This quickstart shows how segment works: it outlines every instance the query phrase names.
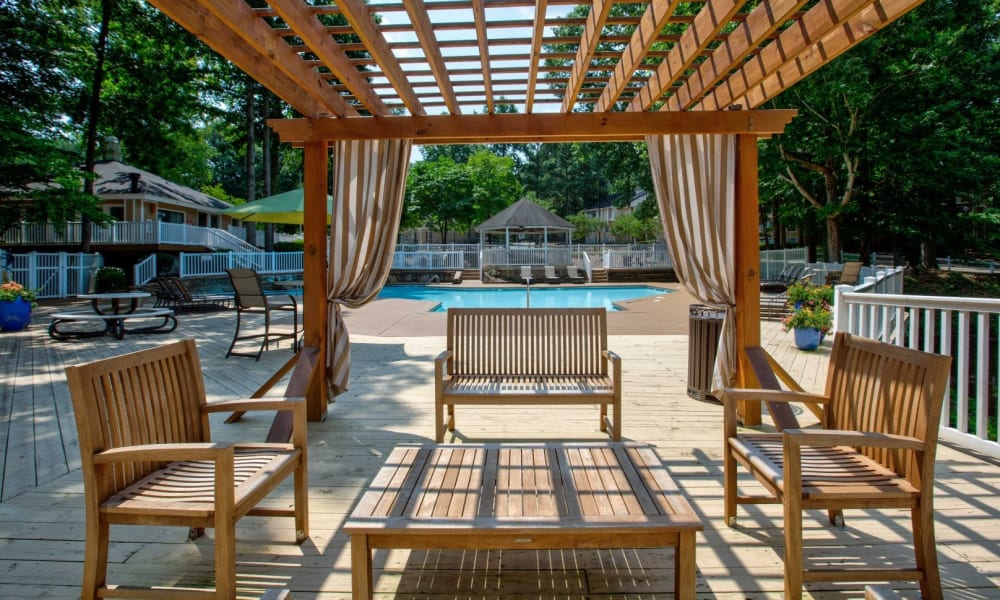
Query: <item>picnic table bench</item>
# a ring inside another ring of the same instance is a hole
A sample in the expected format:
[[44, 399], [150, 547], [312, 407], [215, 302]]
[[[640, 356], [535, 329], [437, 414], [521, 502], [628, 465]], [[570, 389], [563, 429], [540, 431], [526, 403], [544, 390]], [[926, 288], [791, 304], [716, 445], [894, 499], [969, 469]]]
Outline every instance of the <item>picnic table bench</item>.
[[[600, 431], [610, 431], [611, 439], [621, 440], [621, 367], [618, 355], [608, 350], [606, 313], [604, 309], [453, 309], [448, 309], [447, 332], [447, 349], [435, 359], [435, 440], [441, 443], [447, 430], [455, 431], [455, 405], [539, 405], [600, 404]], [[612, 405], [613, 419], [608, 418], [608, 405]]]
[[[60, 340], [101, 336], [109, 333], [122, 340], [126, 333], [165, 333], [173, 331], [178, 325], [172, 309], [162, 308], [137, 308], [133, 312], [117, 313], [98, 313], [91, 310], [81, 310], [57, 312], [51, 315], [52, 321], [48, 330], [50, 337]], [[160, 319], [159, 323], [132, 328], [126, 328], [126, 321], [133, 319], [156, 319]], [[96, 323], [100, 328], [87, 330], [69, 329], [65, 327], [72, 323]]]

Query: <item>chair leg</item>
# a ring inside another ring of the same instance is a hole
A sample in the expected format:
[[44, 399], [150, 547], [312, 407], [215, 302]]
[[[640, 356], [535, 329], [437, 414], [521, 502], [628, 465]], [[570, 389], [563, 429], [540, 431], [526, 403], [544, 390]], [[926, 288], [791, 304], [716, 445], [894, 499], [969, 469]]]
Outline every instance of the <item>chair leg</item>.
[[606, 421], [607, 413], [607, 404], [600, 404], [599, 427], [600, 432], [607, 432], [607, 425]]
[[216, 598], [223, 599], [236, 599], [236, 575], [235, 562], [236, 558], [235, 541], [235, 524], [232, 519], [231, 511], [228, 518], [222, 515], [223, 511], [217, 508], [217, 515], [215, 521], [215, 584]]
[[304, 456], [294, 473], [294, 491], [296, 540], [296, 544], [302, 544], [309, 536], [308, 507], [308, 490], [307, 467]]
[[98, 590], [105, 585], [106, 581], [109, 539], [109, 525], [94, 514], [92, 518], [88, 514], [86, 529], [86, 534], [82, 592], [81, 596], [82, 600], [92, 600], [97, 598]]
[[732, 528], [736, 526], [737, 518], [737, 464], [735, 459], [731, 454], [729, 447], [728, 440], [724, 441], [724, 521], [727, 526]]
[[803, 580], [802, 576], [803, 560], [802, 535], [802, 513], [797, 496], [793, 502], [787, 494], [784, 499], [784, 527], [785, 531], [784, 566], [784, 596], [786, 600], [801, 600]]
[[233, 339], [227, 352], [225, 356], [227, 358], [231, 355], [237, 341], [239, 337], [239, 333], [241, 326], [241, 319], [242, 311], [237, 307], [237, 318], [236, 327]]
[[926, 600], [941, 600], [943, 597], [942, 593], [934, 530], [933, 511], [929, 503], [924, 504], [925, 498], [921, 498], [921, 505], [912, 509], [911, 517], [913, 532], [915, 557], [917, 566], [923, 573], [923, 578], [920, 583], [921, 589], [921, 597]]
[[845, 525], [845, 523], [843, 515], [843, 511], [838, 509], [831, 509], [827, 511], [828, 515], [829, 523], [834, 526], [843, 529]]

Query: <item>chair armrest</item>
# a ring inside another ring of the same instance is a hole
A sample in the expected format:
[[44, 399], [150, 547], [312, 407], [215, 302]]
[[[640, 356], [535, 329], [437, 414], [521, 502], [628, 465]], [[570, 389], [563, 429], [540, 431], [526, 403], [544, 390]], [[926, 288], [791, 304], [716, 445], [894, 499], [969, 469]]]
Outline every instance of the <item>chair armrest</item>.
[[879, 433], [821, 429], [789, 429], [784, 431], [786, 438], [786, 444], [790, 444], [796, 447], [807, 446], [839, 446], [888, 448], [893, 449], [922, 450], [926, 445], [922, 440], [908, 436]]
[[438, 381], [443, 381], [448, 373], [447, 365], [450, 361], [453, 353], [449, 350], [444, 350], [435, 359], [435, 379]]
[[761, 400], [769, 402], [811, 402], [821, 404], [829, 402], [828, 398], [824, 395], [786, 390], [753, 389], [748, 388], [725, 388], [719, 398], [723, 403], [747, 400]]
[[604, 350], [602, 353], [602, 357], [611, 363], [611, 372], [610, 374], [613, 381], [617, 382], [621, 380], [621, 358], [616, 352], [609, 350]]
[[242, 399], [218, 401], [205, 404], [202, 407], [202, 411], [206, 413], [210, 413], [236, 411], [261, 411], [265, 410], [288, 411], [296, 410], [296, 406], [305, 403], [305, 397], [294, 397], [280, 398], [274, 397], [272, 398]]
[[208, 460], [217, 461], [228, 453], [232, 454], [233, 444], [222, 442], [210, 442], [196, 443], [169, 443], [119, 447], [103, 451], [94, 455], [93, 460], [95, 464], [130, 461], [171, 461], [194, 460]]

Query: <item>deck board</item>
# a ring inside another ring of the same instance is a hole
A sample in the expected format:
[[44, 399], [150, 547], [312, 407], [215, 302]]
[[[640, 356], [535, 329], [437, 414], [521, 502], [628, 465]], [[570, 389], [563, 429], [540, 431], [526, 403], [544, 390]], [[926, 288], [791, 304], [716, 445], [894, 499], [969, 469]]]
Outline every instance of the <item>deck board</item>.
[[[0, 598], [78, 598], [84, 531], [78, 449], [62, 371], [64, 365], [124, 353], [184, 337], [197, 338], [211, 400], [247, 395], [268, 378], [288, 357], [287, 345], [263, 354], [262, 359], [222, 358], [231, 338], [235, 316], [228, 311], [179, 315], [179, 328], [171, 334], [56, 342], [45, 334], [44, 306], [28, 331], [0, 334], [0, 447], [5, 471], [0, 515]], [[339, 529], [395, 444], [431, 441], [433, 432], [433, 358], [443, 347], [445, 338], [394, 338], [354, 335], [351, 389], [332, 405], [327, 422], [309, 424], [311, 540], [299, 548], [287, 519], [246, 518], [238, 525], [238, 583], [241, 595], [250, 597], [268, 587], [287, 586], [296, 598], [347, 598], [351, 588], [349, 538]], [[623, 356], [623, 436], [652, 446], [707, 527], [698, 537], [698, 595], [707, 599], [781, 598], [782, 583], [780, 506], [741, 506], [737, 530], [722, 525], [721, 406], [691, 399], [686, 394], [687, 336], [623, 336], [611, 331], [609, 346]], [[378, 551], [375, 555], [375, 588], [378, 598], [554, 598], [669, 597], [674, 582], [670, 549], [525, 552]], [[938, 548], [946, 597], [1000, 598], [1000, 463], [940, 445], [936, 494]], [[206, 585], [212, 576], [211, 534], [192, 543], [178, 528], [126, 527], [112, 529], [110, 577], [133, 576], [136, 583]], [[489, 407], [467, 407], [461, 438], [447, 441], [606, 441], [592, 417], [572, 407]], [[898, 560], [907, 553], [908, 514], [847, 511], [845, 530], [830, 529], [823, 514], [810, 514], [803, 523], [810, 556], [859, 561]], [[765, 323], [761, 341], [811, 392], [822, 389], [823, 351], [808, 354], [797, 351], [777, 324]], [[235, 425], [213, 422], [217, 439], [264, 439], [272, 416], [252, 413]], [[856, 587], [810, 584], [810, 596], [829, 600], [860, 597]], [[894, 584], [905, 598], [916, 598], [916, 584]], [[15, 438], [31, 450], [10, 453]], [[281, 491], [290, 500], [290, 486]]]

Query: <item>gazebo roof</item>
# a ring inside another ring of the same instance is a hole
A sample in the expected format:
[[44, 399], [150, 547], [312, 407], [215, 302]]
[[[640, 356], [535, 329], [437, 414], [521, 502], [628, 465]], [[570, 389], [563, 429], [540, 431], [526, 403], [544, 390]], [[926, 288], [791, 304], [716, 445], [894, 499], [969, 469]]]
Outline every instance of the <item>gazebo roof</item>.
[[522, 198], [489, 219], [480, 224], [476, 229], [481, 232], [514, 229], [551, 229], [572, 230], [576, 227], [568, 221], [558, 216], [527, 198]]

